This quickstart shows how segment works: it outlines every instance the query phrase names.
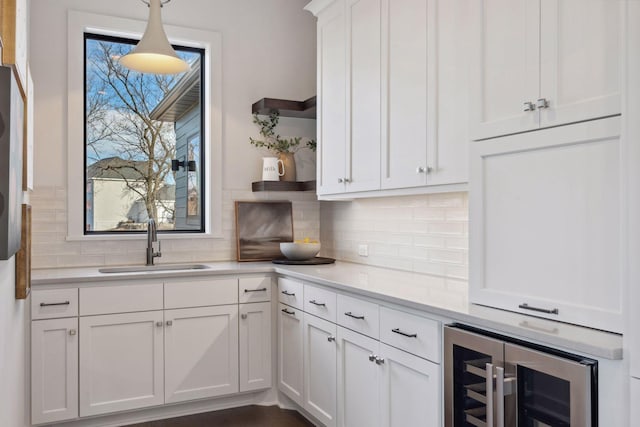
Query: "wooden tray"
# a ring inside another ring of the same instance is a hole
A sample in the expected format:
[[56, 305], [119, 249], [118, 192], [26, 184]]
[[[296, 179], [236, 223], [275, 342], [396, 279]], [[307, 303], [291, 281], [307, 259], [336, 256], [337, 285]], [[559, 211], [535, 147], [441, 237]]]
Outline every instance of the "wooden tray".
[[316, 257], [306, 260], [290, 260], [285, 258], [283, 259], [275, 259], [271, 262], [275, 264], [294, 265], [312, 265], [331, 264], [335, 262], [335, 259], [331, 258], [323, 257]]

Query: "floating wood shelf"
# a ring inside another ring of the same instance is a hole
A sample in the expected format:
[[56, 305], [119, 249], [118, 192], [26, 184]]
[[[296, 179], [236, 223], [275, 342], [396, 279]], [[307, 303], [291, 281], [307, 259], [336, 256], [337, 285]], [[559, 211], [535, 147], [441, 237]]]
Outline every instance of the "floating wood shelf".
[[314, 96], [304, 101], [296, 101], [268, 98], [263, 98], [252, 105], [252, 113], [256, 113], [262, 115], [267, 115], [277, 111], [281, 117], [303, 118], [314, 119], [316, 118], [316, 97]]
[[315, 191], [316, 187], [316, 181], [314, 180], [312, 181], [295, 182], [291, 181], [260, 181], [252, 183], [252, 192], [267, 191]]

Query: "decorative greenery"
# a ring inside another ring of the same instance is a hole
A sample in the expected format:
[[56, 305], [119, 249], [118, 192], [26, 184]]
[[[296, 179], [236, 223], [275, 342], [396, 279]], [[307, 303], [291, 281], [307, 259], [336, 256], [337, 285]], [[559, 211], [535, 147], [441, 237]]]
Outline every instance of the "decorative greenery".
[[[275, 129], [279, 121], [279, 112], [273, 112], [268, 117], [263, 120], [256, 114], [253, 115], [253, 123], [259, 126], [262, 139], [249, 138], [250, 143], [256, 147], [265, 149], [276, 154], [283, 153], [294, 153], [299, 149], [302, 139], [301, 137], [297, 137], [286, 139], [275, 133]], [[316, 148], [316, 140], [309, 140], [305, 146], [315, 152]]]

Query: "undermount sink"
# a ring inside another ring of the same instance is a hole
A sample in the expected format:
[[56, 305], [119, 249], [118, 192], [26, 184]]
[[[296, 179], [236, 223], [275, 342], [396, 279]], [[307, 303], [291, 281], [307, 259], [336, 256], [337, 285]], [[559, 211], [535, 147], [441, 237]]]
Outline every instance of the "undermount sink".
[[128, 273], [145, 272], [168, 271], [198, 270], [210, 268], [206, 265], [202, 264], [176, 264], [170, 265], [166, 265], [138, 266], [111, 267], [107, 268], [101, 268], [97, 271], [101, 273]]

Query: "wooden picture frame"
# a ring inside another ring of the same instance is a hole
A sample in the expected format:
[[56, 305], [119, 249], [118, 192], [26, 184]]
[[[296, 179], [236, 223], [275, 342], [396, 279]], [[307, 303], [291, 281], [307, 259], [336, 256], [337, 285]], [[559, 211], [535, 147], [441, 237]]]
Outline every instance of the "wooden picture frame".
[[293, 242], [293, 224], [292, 205], [291, 201], [235, 201], [237, 261], [267, 261], [282, 257], [279, 247], [280, 242]]

